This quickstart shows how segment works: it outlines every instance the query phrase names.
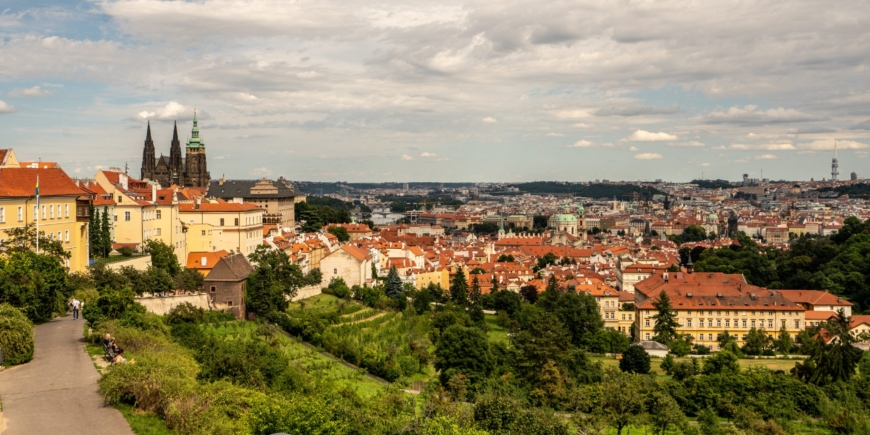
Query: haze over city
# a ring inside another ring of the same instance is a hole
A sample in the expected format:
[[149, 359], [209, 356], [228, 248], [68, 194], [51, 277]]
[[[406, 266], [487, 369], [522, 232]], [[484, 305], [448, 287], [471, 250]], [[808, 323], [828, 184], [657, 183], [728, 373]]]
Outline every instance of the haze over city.
[[173, 120], [184, 124], [185, 135], [195, 107], [199, 109], [202, 134], [210, 149], [212, 174], [244, 178], [282, 175], [295, 180], [408, 181], [648, 180], [662, 178], [681, 182], [703, 177], [738, 180], [743, 172], [772, 179], [810, 180], [828, 177], [836, 138], [843, 173], [862, 172], [870, 143], [870, 81], [868, 77], [870, 4], [864, 1], [735, 3], [731, 2], [515, 2], [510, 4], [472, 1], [410, 2], [299, 1], [289, 2], [204, 0], [195, 2], [140, 0], [103, 1], [7, 0], [0, 12], [0, 126], [3, 145], [57, 161], [72, 175], [87, 175], [102, 167], [138, 166], [147, 120], [151, 122], [157, 150], [168, 150]]

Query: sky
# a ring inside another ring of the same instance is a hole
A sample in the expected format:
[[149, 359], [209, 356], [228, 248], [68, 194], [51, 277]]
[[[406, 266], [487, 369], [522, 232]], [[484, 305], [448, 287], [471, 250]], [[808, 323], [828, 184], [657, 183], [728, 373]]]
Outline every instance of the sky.
[[863, 0], [818, 1], [532, 0], [493, 1], [225, 0], [168, 1], [146, 0], [1, 0], [0, 5], [0, 148], [13, 148], [20, 160], [57, 161], [72, 177], [92, 177], [99, 168], [128, 166], [138, 177], [147, 121], [151, 123], [157, 153], [168, 154], [174, 121], [184, 142], [196, 108], [213, 178], [285, 177], [292, 180], [331, 181], [536, 181], [740, 179], [743, 173], [774, 179], [804, 180], [828, 178], [836, 140], [842, 180], [854, 172], [870, 178], [870, 2]]

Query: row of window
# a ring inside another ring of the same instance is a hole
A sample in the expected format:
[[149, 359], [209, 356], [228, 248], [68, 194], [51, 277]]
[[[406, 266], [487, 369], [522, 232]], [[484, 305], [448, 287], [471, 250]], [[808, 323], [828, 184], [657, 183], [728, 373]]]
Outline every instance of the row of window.
[[[741, 327], [742, 322], [742, 328], [756, 328], [756, 320], [749, 321], [745, 320], [739, 321], [734, 319], [733, 326], [734, 328]], [[774, 320], [767, 320], [767, 329], [773, 329], [774, 325]], [[714, 319], [707, 319], [707, 327], [712, 328], [714, 327]], [[687, 319], [685, 326], [689, 328], [693, 327], [693, 319]], [[757, 323], [757, 327], [761, 328], [765, 328], [765, 321], [760, 319]], [[727, 328], [732, 327], [730, 319], [726, 319], [724, 322], [724, 327]], [[723, 327], [721, 319], [716, 319], [715, 322], [716, 323], [715, 327], [719, 328]], [[699, 319], [697, 326], [701, 328], [705, 327], [704, 319]], [[800, 320], [794, 320], [794, 327], [799, 330], [800, 327]], [[651, 324], [650, 319], [645, 319], [645, 326], [650, 328]], [[781, 327], [786, 327], [787, 321], [785, 320], [781, 320]]]
[[[41, 219], [55, 219], [55, 205], [53, 204], [41, 206]], [[63, 204], [63, 208], [61, 204], [57, 204], [57, 218], [69, 218], [69, 204]], [[17, 206], [17, 222], [23, 222], [25, 218], [23, 206]], [[0, 223], [5, 223], [6, 221], [5, 207], [0, 207]], [[36, 220], [36, 217], [39, 210], [35, 204], [33, 207], [33, 219]], [[63, 209], [63, 216], [61, 211]]]
[[[758, 315], [764, 316], [765, 311], [733, 311], [734, 316], [740, 315], [745, 316], [750, 315], [755, 317], [758, 312]], [[791, 316], [793, 315], [795, 316], [799, 315], [799, 312], [786, 311], [781, 313], [784, 315]], [[694, 314], [692, 310], [685, 311], [686, 316], [690, 316]], [[731, 316], [732, 311], [726, 309], [725, 314], [727, 316]], [[767, 316], [774, 316], [774, 311], [767, 311]], [[699, 315], [704, 315], [705, 311], [700, 309], [697, 313]], [[716, 314], [718, 316], [722, 316], [722, 311], [717, 309]], [[706, 311], [708, 315], [712, 316], [715, 311]], [[651, 310], [646, 310], [646, 315], [652, 315]], [[676, 312], [675, 314], [680, 314], [680, 312]]]
[[[245, 225], [251, 225], [263, 223], [262, 222], [261, 216], [257, 216], [253, 217], [245, 217]], [[225, 219], [220, 217], [219, 222], [219, 226], [225, 226]], [[239, 218], [234, 218], [234, 222], [233, 226], [239, 226], [239, 222], [240, 222]]]

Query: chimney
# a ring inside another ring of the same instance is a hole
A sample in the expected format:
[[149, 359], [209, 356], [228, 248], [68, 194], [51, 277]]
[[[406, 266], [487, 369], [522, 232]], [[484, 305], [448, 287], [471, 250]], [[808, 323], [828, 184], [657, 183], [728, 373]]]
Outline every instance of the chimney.
[[158, 198], [157, 197], [157, 187], [156, 183], [151, 185], [152, 189], [152, 201], [156, 203]]

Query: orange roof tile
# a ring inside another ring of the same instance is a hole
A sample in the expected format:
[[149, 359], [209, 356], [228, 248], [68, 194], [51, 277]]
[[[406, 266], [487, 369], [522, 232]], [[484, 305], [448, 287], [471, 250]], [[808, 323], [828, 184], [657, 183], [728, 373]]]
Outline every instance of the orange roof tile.
[[37, 177], [39, 178], [40, 196], [79, 196], [87, 194], [60, 168], [46, 169], [0, 168], [0, 197], [31, 197], [35, 196]]

